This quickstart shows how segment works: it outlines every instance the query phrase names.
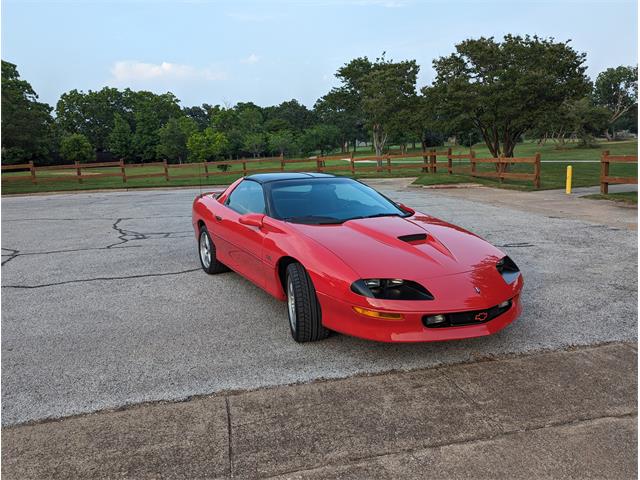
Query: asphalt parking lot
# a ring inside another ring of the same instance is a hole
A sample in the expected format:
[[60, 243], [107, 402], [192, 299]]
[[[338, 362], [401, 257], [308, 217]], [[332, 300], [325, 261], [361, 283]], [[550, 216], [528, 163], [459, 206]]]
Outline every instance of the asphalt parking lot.
[[[316, 344], [295, 344], [289, 334], [284, 305], [232, 272], [210, 277], [200, 270], [190, 219], [190, 208], [197, 189], [86, 193], [4, 198], [2, 202], [2, 422], [7, 425], [110, 408], [147, 401], [185, 399], [192, 395], [352, 376], [356, 374], [418, 368], [474, 360], [506, 353], [519, 353], [637, 339], [637, 231], [618, 219], [583, 220], [526, 205], [490, 204], [464, 198], [460, 191], [426, 190], [381, 183], [381, 191], [396, 200], [476, 232], [511, 255], [525, 274], [524, 313], [513, 325], [493, 337], [437, 344], [387, 345], [336, 335]], [[636, 211], [622, 214], [633, 220]]]

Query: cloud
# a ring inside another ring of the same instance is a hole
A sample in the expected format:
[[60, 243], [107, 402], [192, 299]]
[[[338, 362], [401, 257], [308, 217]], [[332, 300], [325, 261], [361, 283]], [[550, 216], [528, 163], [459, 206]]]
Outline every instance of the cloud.
[[254, 53], [253, 53], [248, 56], [248, 57], [241, 60], [241, 63], [252, 64], [258, 63], [257, 62], [261, 59]]
[[210, 68], [198, 68], [188, 65], [165, 62], [158, 64], [149, 63], [134, 61], [117, 61], [110, 70], [114, 81], [118, 83], [139, 82], [162, 80], [222, 80], [226, 78], [226, 73]]

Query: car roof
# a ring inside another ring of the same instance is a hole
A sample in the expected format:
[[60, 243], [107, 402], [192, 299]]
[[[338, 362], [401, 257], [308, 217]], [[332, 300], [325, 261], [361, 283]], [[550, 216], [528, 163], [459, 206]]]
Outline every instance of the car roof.
[[335, 177], [335, 175], [311, 172], [277, 172], [273, 173], [269, 173], [255, 174], [244, 177], [248, 180], [256, 181], [261, 184], [278, 181], [287, 180], [322, 178], [326, 178]]

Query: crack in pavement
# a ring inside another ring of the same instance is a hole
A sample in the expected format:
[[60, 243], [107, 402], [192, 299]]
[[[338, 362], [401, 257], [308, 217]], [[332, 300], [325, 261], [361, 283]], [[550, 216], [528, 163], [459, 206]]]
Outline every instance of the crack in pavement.
[[7, 256], [10, 257], [0, 263], [0, 266], [2, 266], [20, 255], [20, 251], [19, 250], [3, 247], [1, 247], [2, 250], [6, 250], [11, 252], [8, 254], [2, 254], [2, 256]]
[[83, 283], [97, 281], [102, 281], [121, 280], [141, 278], [166, 276], [177, 275], [194, 272], [201, 270], [200, 268], [196, 268], [175, 272], [154, 273], [148, 274], [142, 274], [125, 276], [103, 277], [96, 277], [85, 279], [70, 280], [46, 284], [30, 285], [2, 285], [1, 288], [22, 289], [34, 289], [76, 283]]
[[[20, 253], [17, 249], [15, 255], [14, 253], [10, 254], [10, 258], [3, 261], [0, 265], [4, 265], [11, 260], [17, 257], [25, 256], [42, 255], [85, 251], [104, 250], [109, 247], [88, 247], [86, 248], [68, 249], [48, 251], [43, 251]], [[142, 245], [130, 245], [128, 246], [116, 247], [119, 248], [138, 248]]]
[[110, 249], [119, 245], [135, 240], [147, 240], [154, 237], [159, 238], [186, 238], [191, 235], [173, 236], [179, 234], [190, 233], [190, 230], [170, 232], [151, 232], [145, 233], [139, 232], [129, 229], [125, 229], [119, 226], [120, 223], [126, 220], [131, 220], [134, 218], [128, 217], [123, 217], [117, 219], [112, 225], [112, 229], [118, 233], [118, 239], [121, 241], [109, 245], [105, 248]]

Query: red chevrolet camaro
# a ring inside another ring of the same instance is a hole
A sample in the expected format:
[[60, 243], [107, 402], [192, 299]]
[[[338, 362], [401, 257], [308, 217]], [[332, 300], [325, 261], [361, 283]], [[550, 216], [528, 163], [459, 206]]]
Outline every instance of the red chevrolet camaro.
[[470, 232], [392, 201], [365, 184], [352, 179], [317, 173], [265, 173], [241, 178], [220, 193], [209, 193], [198, 196], [193, 203], [193, 221], [202, 268], [210, 275], [232, 269], [276, 297], [287, 302], [289, 323], [293, 338], [299, 342], [320, 340], [333, 331], [367, 339], [388, 342], [418, 342], [460, 339], [493, 334], [514, 321], [521, 312], [520, 294], [524, 281], [516, 264], [501, 251]]

